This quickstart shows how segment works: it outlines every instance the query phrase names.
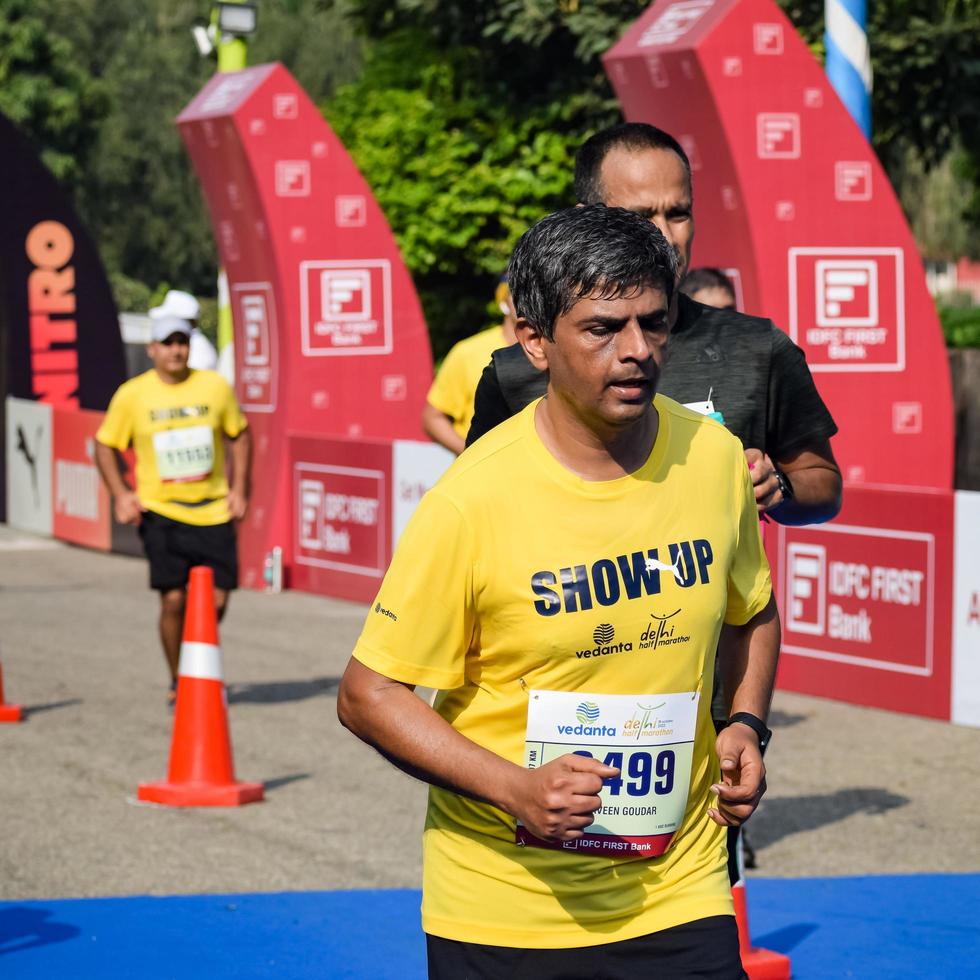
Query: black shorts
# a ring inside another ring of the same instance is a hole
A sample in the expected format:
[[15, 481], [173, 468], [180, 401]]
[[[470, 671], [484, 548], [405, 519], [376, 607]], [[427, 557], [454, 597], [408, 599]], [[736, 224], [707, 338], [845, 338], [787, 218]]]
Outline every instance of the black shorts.
[[238, 583], [238, 568], [235, 526], [233, 522], [206, 526], [198, 526], [176, 521], [150, 511], [142, 513], [139, 532], [150, 568], [150, 588], [162, 591], [184, 588], [188, 582], [190, 568], [199, 565], [213, 568], [215, 587], [227, 591], [235, 589]]
[[724, 915], [705, 918], [633, 939], [593, 946], [565, 949], [520, 949], [460, 942], [427, 935], [428, 980], [649, 980], [680, 980], [684, 978], [702, 978], [706, 980], [746, 980], [740, 957], [736, 922], [733, 916]]

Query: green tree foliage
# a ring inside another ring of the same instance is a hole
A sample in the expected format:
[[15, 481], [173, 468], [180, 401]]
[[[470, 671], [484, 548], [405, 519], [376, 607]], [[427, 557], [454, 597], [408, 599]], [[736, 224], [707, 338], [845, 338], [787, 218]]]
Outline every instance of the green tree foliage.
[[71, 185], [78, 185], [100, 125], [110, 109], [103, 85], [87, 69], [76, 45], [66, 38], [55, 35], [49, 30], [43, 6], [30, 0], [0, 0], [0, 111], [20, 127], [38, 148], [45, 164], [59, 180]]
[[342, 89], [329, 104], [326, 115], [369, 182], [395, 232], [405, 260], [413, 274], [423, 302], [437, 355], [486, 322], [485, 304], [518, 236], [534, 221], [555, 208], [572, 203], [571, 176], [572, 154], [594, 116], [594, 103], [579, 97], [514, 106], [502, 84], [493, 98], [473, 79], [470, 67], [476, 51], [462, 47], [439, 51], [423, 33], [403, 28], [375, 47], [360, 81]]
[[[73, 189], [79, 209], [97, 240], [122, 309], [143, 309], [160, 283], [169, 282], [202, 295], [214, 294], [217, 256], [199, 185], [173, 121], [215, 70], [214, 60], [200, 58], [189, 31], [195, 23], [206, 24], [212, 4], [203, 0], [0, 0], [0, 110], [22, 126], [54, 173]], [[360, 45], [343, 15], [314, 0], [260, 0], [260, 31], [250, 53], [251, 62], [285, 60], [314, 99], [324, 98], [340, 82], [352, 80], [358, 70]]]
[[591, 133], [618, 120], [619, 112], [598, 58], [647, 5], [639, 0], [482, 0], [350, 0], [346, 9], [372, 41], [362, 77], [326, 105], [326, 114], [372, 187], [391, 224], [420, 293], [437, 357], [443, 355], [451, 344], [487, 324], [487, 302], [518, 236], [544, 213], [573, 203], [572, 168], [575, 149]]

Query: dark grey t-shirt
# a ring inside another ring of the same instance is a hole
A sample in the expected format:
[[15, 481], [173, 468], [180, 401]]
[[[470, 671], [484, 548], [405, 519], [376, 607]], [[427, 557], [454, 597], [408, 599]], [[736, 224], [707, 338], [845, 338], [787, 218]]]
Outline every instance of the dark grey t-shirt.
[[[741, 440], [744, 448], [757, 448], [779, 462], [797, 450], [820, 443], [837, 433], [837, 427], [817, 391], [801, 350], [769, 320], [705, 306], [680, 294], [677, 321], [672, 332], [658, 390], [682, 404], [712, 400], [716, 411], [722, 413], [727, 427]], [[534, 369], [518, 344], [496, 351], [479, 382], [475, 402], [475, 413], [467, 439], [468, 444], [546, 392], [547, 375]]]

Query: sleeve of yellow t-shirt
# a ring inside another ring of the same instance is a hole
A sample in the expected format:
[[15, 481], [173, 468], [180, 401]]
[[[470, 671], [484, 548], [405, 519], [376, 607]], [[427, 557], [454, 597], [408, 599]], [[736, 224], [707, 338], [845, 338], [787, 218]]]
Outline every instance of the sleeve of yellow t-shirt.
[[473, 590], [473, 561], [471, 536], [458, 509], [437, 491], [426, 493], [402, 536], [378, 594], [370, 609], [352, 656], [376, 672], [403, 683], [451, 690], [464, 684], [466, 657], [475, 641], [476, 623]]
[[468, 408], [467, 402], [468, 394], [465, 383], [465, 363], [458, 343], [448, 353], [433, 382], [427, 396], [428, 403], [444, 414], [457, 421], [463, 418]]
[[242, 412], [232, 387], [222, 379], [226, 392], [222, 417], [222, 429], [227, 436], [232, 439], [236, 438], [248, 425], [247, 420]]
[[738, 533], [737, 544], [728, 580], [728, 600], [724, 622], [731, 625], [743, 625], [765, 607], [771, 594], [770, 569], [761, 538], [759, 519], [750, 475], [743, 455], [738, 451], [735, 462], [736, 470], [735, 485], [736, 491], [735, 512], [738, 516]]
[[95, 435], [96, 440], [105, 445], [120, 451], [127, 449], [132, 440], [134, 422], [132, 408], [126, 387], [122, 386], [114, 394], [101, 424]]

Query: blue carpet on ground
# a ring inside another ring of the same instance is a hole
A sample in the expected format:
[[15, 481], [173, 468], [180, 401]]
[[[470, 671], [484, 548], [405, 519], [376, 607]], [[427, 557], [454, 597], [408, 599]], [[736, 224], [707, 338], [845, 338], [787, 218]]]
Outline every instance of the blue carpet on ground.
[[[256, 978], [297, 980], [361, 978], [411, 980], [424, 977], [424, 945], [419, 925], [419, 892], [393, 890], [51, 900], [0, 903], [0, 976], [7, 980], [49, 980], [56, 977], [161, 980]], [[748, 886], [750, 923], [755, 943], [791, 955], [794, 977], [803, 980], [845, 977], [874, 979], [912, 977], [923, 980], [972, 975], [980, 952], [980, 875], [921, 875], [814, 879], [751, 879]]]

